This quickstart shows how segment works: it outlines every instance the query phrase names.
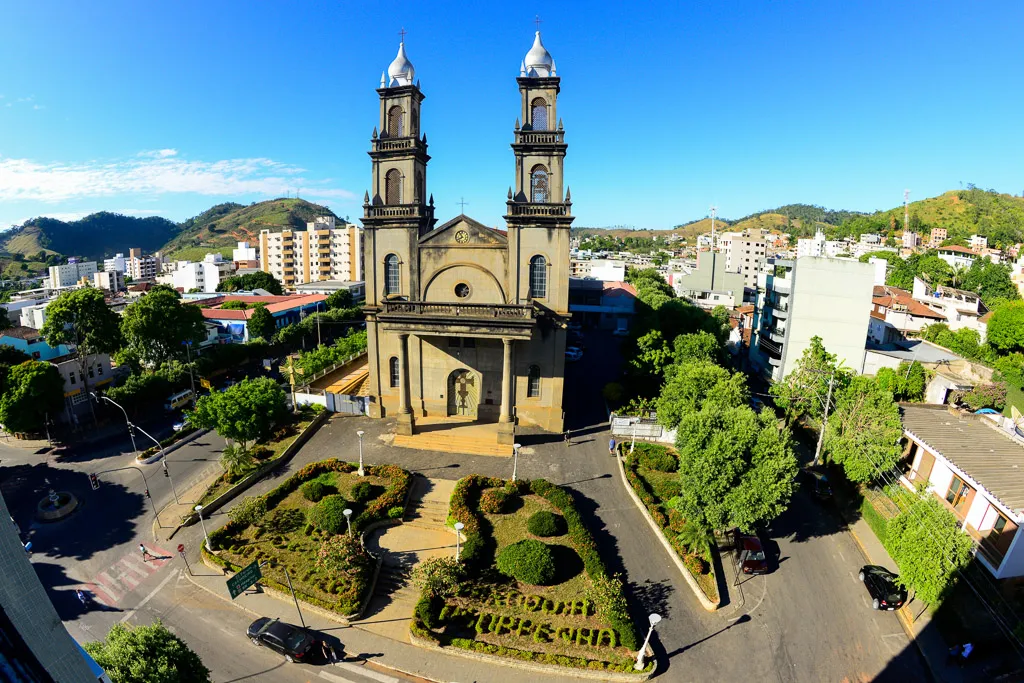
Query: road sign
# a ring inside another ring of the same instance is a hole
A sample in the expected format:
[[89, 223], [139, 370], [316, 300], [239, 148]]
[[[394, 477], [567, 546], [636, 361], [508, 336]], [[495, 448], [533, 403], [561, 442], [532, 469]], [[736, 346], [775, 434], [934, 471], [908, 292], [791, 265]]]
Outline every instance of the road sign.
[[183, 544], [178, 544], [177, 549], [178, 553], [184, 553], [185, 551], [185, 545]]
[[262, 574], [257, 560], [242, 569], [232, 577], [227, 580], [227, 585], [231, 598], [234, 599], [262, 578]]

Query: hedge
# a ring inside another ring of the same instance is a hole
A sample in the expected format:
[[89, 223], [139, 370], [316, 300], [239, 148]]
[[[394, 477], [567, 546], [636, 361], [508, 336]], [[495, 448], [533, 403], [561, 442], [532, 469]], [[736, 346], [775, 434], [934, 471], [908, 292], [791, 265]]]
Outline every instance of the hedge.
[[550, 549], [545, 543], [532, 539], [524, 539], [504, 547], [498, 554], [496, 565], [499, 571], [524, 583], [532, 585], [549, 585], [556, 575], [556, 569], [554, 557]]

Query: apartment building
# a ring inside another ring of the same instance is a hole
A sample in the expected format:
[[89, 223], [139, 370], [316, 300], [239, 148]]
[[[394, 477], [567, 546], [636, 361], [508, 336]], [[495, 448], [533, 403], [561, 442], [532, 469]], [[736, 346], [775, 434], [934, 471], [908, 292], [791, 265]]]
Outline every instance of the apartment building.
[[91, 285], [96, 288], [112, 293], [116, 293], [125, 289], [125, 277], [123, 271], [113, 270], [97, 272], [92, 275], [91, 281]]
[[275, 233], [264, 229], [260, 234], [260, 269], [271, 274], [287, 287], [292, 287], [297, 284], [327, 280], [362, 281], [362, 229], [354, 225], [346, 225], [337, 229], [334, 216], [319, 216], [314, 222], [308, 223], [305, 231], [287, 230]]
[[858, 373], [863, 371], [874, 285], [875, 269], [873, 265], [856, 261], [808, 256], [792, 260], [773, 259], [768, 262], [772, 268], [758, 275], [758, 296], [755, 309], [750, 355], [751, 363], [773, 382], [780, 381], [791, 372], [814, 336], [820, 337], [826, 350], [835, 355], [844, 366]]
[[977, 293], [944, 286], [933, 287], [920, 278], [914, 277], [912, 297], [943, 317], [945, 322], [951, 330], [956, 331], [965, 327], [978, 331], [983, 342], [986, 338], [987, 322], [983, 318], [988, 311]]
[[930, 234], [930, 246], [934, 248], [938, 246], [947, 239], [948, 235], [947, 229], [943, 228], [932, 228]]
[[745, 279], [742, 273], [728, 272], [725, 254], [708, 251], [698, 253], [697, 267], [688, 273], [680, 272], [671, 274], [671, 283], [677, 295], [702, 308], [711, 309], [720, 304], [732, 310], [743, 303], [744, 283]]
[[904, 249], [914, 249], [921, 245], [921, 238], [920, 234], [906, 229], [902, 234], [902, 245]]
[[937, 248], [937, 256], [946, 262], [953, 268], [961, 268], [965, 269], [969, 268], [978, 257], [977, 253], [971, 249], [955, 245]]
[[70, 259], [67, 264], [50, 267], [48, 284], [51, 289], [58, 289], [70, 287], [76, 285], [83, 278], [87, 278], [91, 280], [93, 274], [98, 271], [97, 264], [95, 261], [85, 262], [78, 262], [74, 259]]
[[840, 254], [846, 253], [850, 248], [849, 244], [842, 240], [827, 240], [825, 234], [821, 230], [817, 230], [814, 238], [801, 238], [797, 240], [797, 258], [806, 257], [813, 257], [834, 258]]
[[117, 253], [114, 257], [103, 260], [104, 267], [103, 268], [104, 272], [111, 272], [115, 271], [124, 274], [127, 270], [127, 260], [123, 254], [124, 253]]
[[757, 283], [757, 274], [767, 255], [767, 234], [765, 230], [757, 229], [745, 231], [741, 233], [723, 233], [718, 239], [719, 250], [725, 257], [725, 271], [742, 274], [744, 287], [755, 287]]
[[[131, 249], [132, 254], [127, 262], [127, 275], [135, 281], [144, 280], [153, 280], [160, 271], [161, 261], [157, 256], [142, 256], [141, 250]], [[138, 251], [138, 255], [134, 254]]]
[[256, 247], [251, 247], [248, 242], [242, 241], [244, 242], [238, 242], [236, 247], [232, 252], [232, 261], [237, 262], [243, 262], [254, 261], [258, 259]]
[[[176, 268], [170, 275], [170, 282], [171, 286], [186, 293], [196, 291], [207, 293], [215, 293], [221, 281], [232, 275], [234, 268], [234, 262], [225, 260], [220, 253], [207, 254], [202, 262], [193, 262], [185, 261], [176, 263]], [[161, 279], [167, 278], [166, 273]]]

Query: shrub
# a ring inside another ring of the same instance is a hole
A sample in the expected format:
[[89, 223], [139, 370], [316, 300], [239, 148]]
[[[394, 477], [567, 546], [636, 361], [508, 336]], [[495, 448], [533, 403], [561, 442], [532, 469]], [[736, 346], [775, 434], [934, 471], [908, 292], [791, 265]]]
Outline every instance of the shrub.
[[500, 551], [497, 558], [497, 567], [499, 571], [524, 583], [532, 585], [548, 585], [554, 579], [556, 572], [554, 557], [549, 547], [542, 542], [531, 539], [525, 539], [509, 545]]
[[702, 575], [708, 572], [708, 566], [704, 559], [700, 556], [695, 554], [687, 554], [682, 557], [684, 566], [694, 575]]
[[676, 472], [678, 469], [678, 462], [674, 454], [667, 448], [663, 446], [655, 444], [640, 443], [636, 445], [636, 452], [638, 456], [639, 465], [644, 468], [663, 472]]
[[510, 492], [504, 488], [491, 488], [486, 490], [481, 494], [479, 506], [482, 511], [489, 514], [500, 514], [507, 510], [511, 497]]
[[316, 529], [332, 534], [339, 534], [346, 530], [346, 521], [343, 511], [348, 503], [341, 495], [328, 495], [308, 510], [308, 520]]
[[443, 605], [443, 599], [433, 595], [424, 594], [416, 604], [414, 611], [414, 615], [426, 628], [431, 629], [438, 627], [440, 625], [437, 618]]
[[353, 501], [363, 503], [371, 500], [379, 495], [383, 490], [382, 488], [366, 481], [361, 481], [352, 486], [350, 492], [350, 496]]
[[231, 509], [228, 514], [231, 521], [242, 526], [246, 526], [258, 524], [267, 513], [267, 505], [264, 497], [246, 497]]
[[388, 518], [393, 519], [399, 519], [403, 518], [404, 514], [404, 508], [401, 506], [396, 506], [388, 509], [387, 514]]
[[597, 615], [607, 622], [611, 628], [619, 633], [621, 645], [635, 651], [638, 647], [637, 637], [629, 614], [627, 602], [624, 595], [622, 579], [617, 575], [610, 577], [603, 575], [592, 578], [591, 598], [594, 603]]
[[263, 517], [259, 524], [268, 532], [283, 534], [293, 531], [301, 527], [305, 521], [305, 517], [301, 510], [286, 507], [276, 509]]
[[561, 535], [565, 533], [565, 522], [564, 518], [549, 511], [542, 510], [535, 513], [528, 519], [527, 527], [529, 532], [535, 536], [548, 537]]
[[314, 479], [303, 483], [300, 487], [300, 491], [307, 500], [314, 502], [318, 502], [333, 491], [329, 486], [319, 479]]
[[317, 554], [316, 567], [330, 573], [333, 578], [346, 578], [350, 581], [354, 581], [367, 572], [374, 562], [362, 545], [358, 538], [345, 535], [338, 535], [324, 540]]
[[424, 594], [442, 598], [456, 594], [461, 583], [465, 577], [465, 569], [456, 559], [448, 557], [435, 557], [419, 564], [414, 568], [412, 576], [414, 584], [421, 589]]

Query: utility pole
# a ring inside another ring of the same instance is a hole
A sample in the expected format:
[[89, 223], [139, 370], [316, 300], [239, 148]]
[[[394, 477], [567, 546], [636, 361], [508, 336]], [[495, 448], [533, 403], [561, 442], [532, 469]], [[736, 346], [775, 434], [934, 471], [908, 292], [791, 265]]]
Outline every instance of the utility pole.
[[816, 447], [815, 454], [812, 466], [817, 466], [819, 462], [822, 448], [824, 434], [827, 427], [829, 410], [831, 402], [831, 398], [835, 376], [835, 368], [833, 368], [829, 382], [827, 397], [824, 408], [824, 416]]
[[904, 220], [904, 230], [905, 232], [910, 230], [909, 215], [909, 200], [910, 190], [905, 188], [904, 193], [905, 213]]
[[713, 252], [715, 248], [716, 239], [715, 238], [715, 223], [717, 211], [717, 206], [713, 205], [709, 208], [711, 216], [711, 251]]

